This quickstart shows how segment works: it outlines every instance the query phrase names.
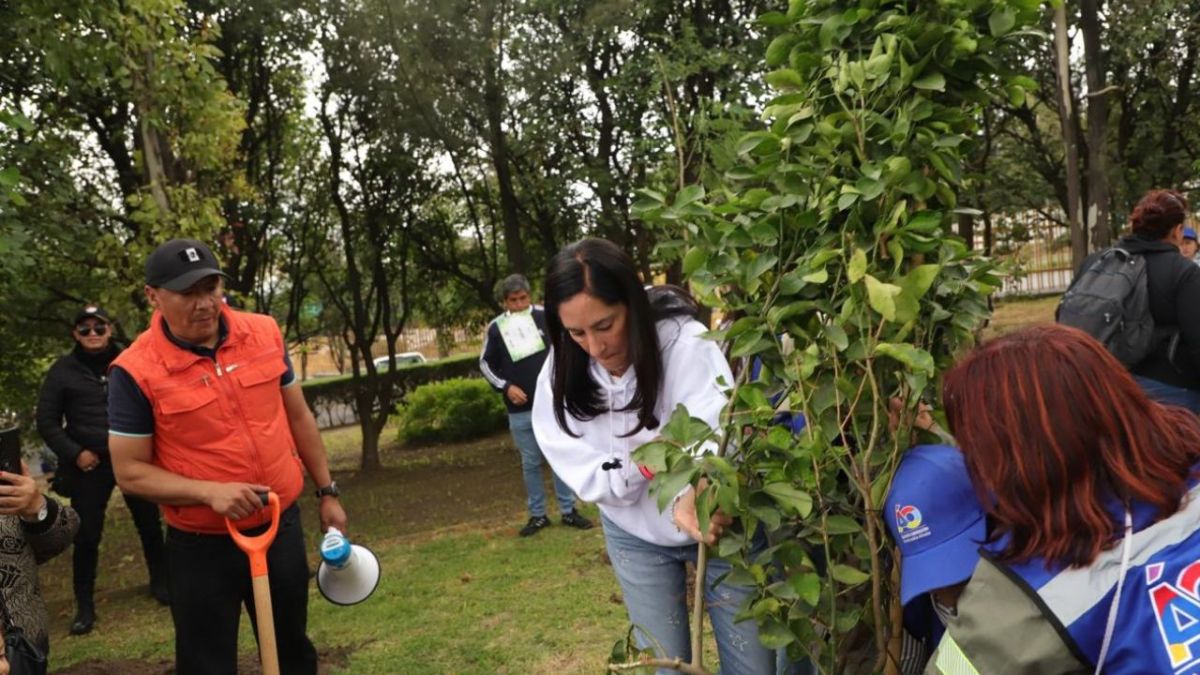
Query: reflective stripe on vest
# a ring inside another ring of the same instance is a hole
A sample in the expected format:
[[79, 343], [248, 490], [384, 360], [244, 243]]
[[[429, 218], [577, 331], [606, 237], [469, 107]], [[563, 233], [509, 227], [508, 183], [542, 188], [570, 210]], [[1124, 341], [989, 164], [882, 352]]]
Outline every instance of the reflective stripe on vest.
[[946, 632], [938, 647], [935, 665], [941, 675], [979, 675], [978, 671], [969, 660], [948, 632]]
[[[1103, 671], [1112, 674], [1153, 672], [1179, 675], [1200, 672], [1200, 486], [1193, 485], [1181, 504], [1180, 510], [1164, 520], [1153, 522], [1154, 508], [1146, 504], [1134, 504], [1134, 522], [1142, 527], [1130, 537], [1130, 565], [1121, 595], [1118, 624]], [[1042, 558], [1004, 566], [1038, 596], [1045, 609], [1070, 638], [1071, 646], [1085, 662], [1094, 665], [1098, 659], [1112, 600], [1121, 571], [1122, 546], [1118, 544], [1101, 553], [1088, 567], [1048, 571]]]

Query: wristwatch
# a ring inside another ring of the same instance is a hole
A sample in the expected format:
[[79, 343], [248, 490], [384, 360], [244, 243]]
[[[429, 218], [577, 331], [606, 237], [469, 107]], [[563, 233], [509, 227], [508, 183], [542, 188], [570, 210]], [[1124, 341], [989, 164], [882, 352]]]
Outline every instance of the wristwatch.
[[43, 497], [43, 502], [35, 518], [31, 519], [27, 519], [22, 516], [21, 519], [25, 522], [31, 524], [37, 524], [45, 521], [49, 513], [49, 499]]
[[340, 498], [340, 491], [335, 480], [331, 482], [328, 486], [318, 488], [315, 492], [316, 497], [319, 499], [328, 496], [336, 498]]

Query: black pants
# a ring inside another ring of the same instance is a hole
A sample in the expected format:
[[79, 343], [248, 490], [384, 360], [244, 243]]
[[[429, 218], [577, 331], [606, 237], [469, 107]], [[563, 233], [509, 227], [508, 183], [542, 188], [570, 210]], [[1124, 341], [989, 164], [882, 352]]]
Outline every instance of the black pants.
[[[77, 605], [92, 605], [100, 545], [108, 505], [116, 483], [111, 463], [105, 459], [94, 470], [87, 472], [77, 471], [72, 480], [71, 506], [78, 513], [80, 524], [74, 541], [73, 560], [73, 582]], [[140, 538], [144, 556], [152, 579], [165, 572], [165, 555], [163, 534], [158, 505], [130, 495], [123, 495]]]
[[[248, 558], [227, 535], [192, 534], [168, 526], [166, 539], [171, 589], [171, 612], [175, 627], [176, 665], [178, 675], [234, 675], [237, 671], [237, 639], [242, 605], [246, 607], [256, 631], [257, 627]], [[298, 507], [294, 504], [282, 513], [276, 538], [267, 555], [272, 604], [281, 672], [290, 675], [314, 675], [317, 671], [317, 653], [306, 634], [309, 573]], [[265, 530], [265, 526], [245, 531], [247, 535], [256, 535]]]

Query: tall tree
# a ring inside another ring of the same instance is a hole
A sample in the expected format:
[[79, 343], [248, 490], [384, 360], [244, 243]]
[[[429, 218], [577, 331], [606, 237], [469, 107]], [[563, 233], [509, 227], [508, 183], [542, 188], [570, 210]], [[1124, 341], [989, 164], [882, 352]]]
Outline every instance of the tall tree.
[[1066, 213], [1071, 235], [1072, 257], [1072, 268], [1079, 268], [1087, 254], [1087, 236], [1079, 215], [1080, 201], [1080, 176], [1076, 124], [1071, 83], [1070, 52], [1070, 41], [1067, 22], [1066, 3], [1059, 2], [1054, 9], [1055, 48], [1057, 69], [1059, 111], [1066, 166], [1066, 188], [1067, 194]]
[[1080, 29], [1083, 36], [1087, 85], [1087, 175], [1088, 179], [1087, 204], [1084, 212], [1086, 229], [1090, 233], [1092, 248], [1106, 248], [1112, 240], [1109, 223], [1108, 154], [1108, 97], [1110, 93], [1106, 86], [1106, 76], [1103, 51], [1101, 45], [1100, 0], [1081, 0], [1080, 5], [1081, 16]]

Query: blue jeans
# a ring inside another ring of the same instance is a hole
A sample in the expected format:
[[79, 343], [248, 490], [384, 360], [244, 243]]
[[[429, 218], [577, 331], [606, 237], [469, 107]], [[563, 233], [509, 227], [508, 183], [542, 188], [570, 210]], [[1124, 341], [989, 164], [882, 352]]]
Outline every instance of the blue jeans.
[[[510, 429], [521, 459], [529, 513], [531, 517], [546, 516], [546, 502], [542, 471], [541, 469], [544, 459], [533, 432], [531, 412], [509, 413]], [[552, 471], [556, 495], [559, 506], [560, 514], [568, 514], [574, 511], [575, 503], [575, 496], [571, 489]]]
[[[652, 544], [629, 534], [601, 514], [608, 554], [622, 590], [624, 601], [631, 623], [639, 628], [636, 632], [639, 647], [654, 647], [660, 657], [691, 659], [691, 649], [686, 597], [686, 561], [696, 562], [698, 549], [696, 544], [673, 547]], [[758, 627], [753, 619], [735, 623], [734, 618], [746, 598], [754, 589], [722, 583], [713, 588], [717, 578], [730, 571], [730, 564], [710, 557], [705, 581], [707, 606], [717, 645], [722, 675], [770, 675], [776, 672], [776, 653], [763, 646], [758, 639]], [[660, 669], [658, 675], [667, 675], [675, 671]]]
[[1162, 404], [1179, 406], [1187, 409], [1195, 413], [1200, 413], [1200, 392], [1193, 391], [1185, 388], [1167, 384], [1150, 378], [1134, 375], [1134, 378], [1148, 396], [1152, 399]]

